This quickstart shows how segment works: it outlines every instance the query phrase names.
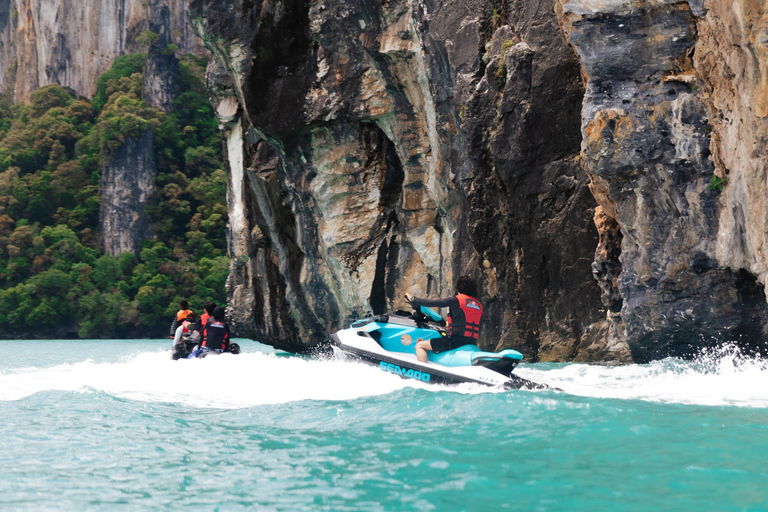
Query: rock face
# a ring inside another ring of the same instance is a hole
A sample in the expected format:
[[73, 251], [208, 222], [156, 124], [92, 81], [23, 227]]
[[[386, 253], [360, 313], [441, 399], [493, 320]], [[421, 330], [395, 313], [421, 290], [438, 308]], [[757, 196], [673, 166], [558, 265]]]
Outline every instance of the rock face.
[[766, 88], [765, 9], [754, 2], [724, 0], [698, 1], [558, 0], [557, 12], [565, 34], [579, 55], [586, 83], [582, 123], [582, 161], [600, 206], [596, 220], [602, 236], [593, 269], [600, 282], [611, 325], [609, 338], [626, 339], [635, 360], [641, 362], [670, 355], [689, 356], [704, 347], [731, 341], [750, 350], [764, 350], [768, 337], [763, 320], [767, 312], [764, 290], [768, 269], [765, 258], [766, 226]]
[[[97, 77], [110, 67], [115, 58], [125, 53], [142, 51], [135, 39], [148, 27], [148, 1], [140, 0], [0, 0], [0, 92], [13, 88], [15, 101], [28, 101], [30, 93], [37, 88], [52, 83], [70, 87], [78, 94], [88, 97], [93, 95]], [[174, 42], [182, 53], [204, 54], [199, 41], [190, 30], [183, 0], [168, 0]]]
[[356, 317], [404, 307], [403, 293], [432, 297], [451, 295], [456, 277], [466, 273], [479, 280], [487, 316], [479, 345], [492, 349], [515, 347], [532, 359], [629, 360], [627, 346], [616, 336], [606, 343], [611, 325], [591, 268], [599, 238], [593, 221], [596, 204], [588, 188], [589, 180], [579, 164], [581, 104], [584, 92], [577, 58], [562, 37], [551, 2], [468, 0], [419, 2], [410, 0], [264, 1], [187, 0], [194, 27], [215, 57], [208, 69], [209, 85], [224, 135], [229, 169], [230, 249], [233, 259], [229, 281], [229, 315], [239, 334], [291, 349], [307, 348]]
[[144, 213], [144, 209], [154, 189], [157, 172], [153, 146], [153, 135], [151, 129], [147, 129], [138, 139], [128, 138], [123, 145], [107, 157], [105, 166], [102, 170], [101, 186], [100, 231], [106, 252], [114, 256], [124, 252], [131, 252], [137, 254], [139, 241], [152, 237], [151, 224]]
[[149, 30], [158, 36], [157, 41], [148, 49], [147, 62], [144, 77], [144, 88], [143, 93], [145, 101], [154, 107], [166, 112], [170, 109], [172, 101], [176, 98], [176, 89], [178, 81], [179, 65], [178, 60], [174, 54], [172, 45], [171, 12], [165, 0], [150, 0], [149, 5]]

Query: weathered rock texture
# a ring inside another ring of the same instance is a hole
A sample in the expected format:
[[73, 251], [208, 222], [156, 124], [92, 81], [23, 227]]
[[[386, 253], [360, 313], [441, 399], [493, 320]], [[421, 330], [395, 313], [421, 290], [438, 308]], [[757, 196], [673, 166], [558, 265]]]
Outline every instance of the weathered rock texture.
[[151, 129], [147, 129], [142, 135], [135, 139], [130, 138], [118, 149], [107, 155], [106, 162], [102, 170], [101, 183], [100, 232], [106, 252], [114, 256], [124, 252], [131, 252], [137, 254], [139, 241], [152, 237], [151, 223], [143, 211], [154, 190], [157, 170], [153, 146], [153, 135]]
[[[148, 27], [148, 1], [141, 0], [0, 0], [0, 92], [12, 88], [16, 101], [27, 101], [32, 91], [39, 87], [53, 83], [70, 87], [78, 94], [88, 97], [93, 95], [97, 77], [110, 67], [115, 58], [125, 53], [142, 51], [135, 39]], [[174, 42], [182, 53], [203, 54], [204, 50], [190, 29], [183, 0], [168, 0]]]
[[[149, 129], [136, 138], [128, 138], [117, 150], [106, 152], [101, 177], [100, 235], [107, 253], [116, 256], [123, 252], [138, 253], [139, 242], [152, 237], [151, 221], [145, 213], [145, 209], [154, 191], [157, 172], [154, 149], [153, 132]], [[147, 6], [150, 30], [158, 36], [157, 41], [148, 49], [144, 78], [143, 97], [148, 104], [167, 112], [176, 96], [179, 64], [172, 50], [171, 13], [166, 0], [150, 0]]]
[[157, 41], [148, 49], [146, 67], [144, 75], [144, 86], [143, 95], [145, 100], [152, 106], [166, 112], [170, 110], [171, 104], [176, 97], [176, 90], [178, 82], [179, 64], [173, 50], [171, 10], [165, 0], [150, 0], [148, 8], [149, 12], [149, 30], [158, 36]]
[[578, 59], [562, 37], [551, 2], [474, 0], [422, 1], [405, 0], [263, 1], [188, 0], [193, 24], [216, 59], [209, 67], [208, 80], [225, 138], [229, 168], [230, 248], [233, 259], [229, 283], [231, 319], [240, 334], [281, 346], [300, 349], [318, 342], [353, 318], [405, 306], [403, 292], [432, 297], [451, 295], [456, 277], [464, 272], [478, 278], [487, 314], [480, 345], [487, 349], [518, 347], [531, 359], [629, 360], [628, 348], [616, 336], [606, 343], [611, 325], [590, 268], [599, 239], [594, 223], [595, 203], [578, 160], [583, 89]]
[[[691, 356], [704, 347], [731, 341], [752, 350], [764, 350], [767, 338], [764, 319], [768, 312], [764, 291], [768, 269], [765, 256], [766, 230], [766, 169], [768, 52], [765, 46], [768, 14], [762, 2], [721, 0], [699, 1], [659, 0], [558, 0], [557, 9], [564, 32], [579, 55], [586, 82], [582, 124], [582, 161], [600, 206], [596, 220], [602, 236], [593, 269], [601, 284], [611, 323], [611, 337], [626, 340], [636, 362], [672, 355]], [[722, 191], [708, 186], [714, 175], [727, 180]]]

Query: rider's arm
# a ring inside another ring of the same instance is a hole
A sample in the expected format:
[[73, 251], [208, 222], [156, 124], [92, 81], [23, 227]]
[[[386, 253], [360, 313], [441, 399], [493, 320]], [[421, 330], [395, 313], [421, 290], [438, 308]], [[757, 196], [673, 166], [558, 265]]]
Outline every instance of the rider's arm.
[[183, 325], [180, 325], [176, 330], [174, 338], [174, 342], [173, 345], [175, 345], [179, 343], [182, 335], [183, 329]]
[[435, 300], [413, 297], [412, 304], [415, 305], [430, 307], [450, 307], [452, 301], [456, 297], [451, 297], [439, 299], [433, 299]]

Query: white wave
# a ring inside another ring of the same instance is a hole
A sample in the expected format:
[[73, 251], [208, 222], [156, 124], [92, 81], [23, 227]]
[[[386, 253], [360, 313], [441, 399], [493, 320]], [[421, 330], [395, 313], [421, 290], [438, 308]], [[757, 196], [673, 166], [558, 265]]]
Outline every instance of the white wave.
[[[448, 387], [431, 385], [403, 379], [362, 363], [280, 356], [273, 348], [258, 344], [256, 352], [245, 352], [237, 356], [225, 355], [210, 357], [200, 360], [172, 361], [167, 350], [124, 355], [116, 362], [95, 362], [90, 359], [43, 368], [34, 367], [7, 369], [0, 374], [0, 401], [17, 400], [44, 391], [88, 392], [94, 389], [119, 398], [151, 402], [175, 403], [196, 407], [241, 408], [306, 400], [348, 400], [389, 393], [410, 386], [437, 392], [448, 390], [464, 394], [496, 392], [501, 390], [472, 384]], [[692, 362], [670, 359], [645, 365], [609, 366], [582, 364], [550, 365], [523, 365], [514, 372], [524, 378], [559, 388], [569, 394], [588, 397], [718, 406], [768, 407], [768, 362], [744, 358], [734, 349], [721, 349]]]
[[519, 367], [515, 373], [525, 378], [557, 387], [570, 394], [598, 398], [631, 399], [658, 402], [715, 406], [768, 407], [768, 363], [762, 360], [745, 358], [731, 346], [708, 352], [694, 361], [684, 361], [672, 358], [644, 365], [608, 366], [581, 364], [569, 364], [550, 369], [543, 369], [532, 366]]
[[140, 401], [175, 403], [198, 407], [238, 408], [305, 400], [347, 400], [388, 393], [406, 387], [423, 387], [416, 382], [406, 381], [367, 365], [331, 360], [315, 360], [298, 357], [279, 357], [273, 353], [258, 352], [215, 356], [197, 360], [171, 361], [169, 351], [139, 353], [121, 362], [97, 363], [89, 359], [73, 364], [62, 364], [48, 368], [26, 368], [0, 374], [0, 400], [16, 400], [44, 391], [62, 391], [85, 392], [92, 390], [102, 391], [116, 397]]

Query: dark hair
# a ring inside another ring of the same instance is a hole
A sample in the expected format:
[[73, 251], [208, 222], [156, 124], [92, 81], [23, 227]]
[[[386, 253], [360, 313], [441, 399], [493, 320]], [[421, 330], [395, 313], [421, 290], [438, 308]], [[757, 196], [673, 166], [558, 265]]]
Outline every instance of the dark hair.
[[208, 315], [212, 316], [213, 314], [214, 309], [217, 307], [216, 303], [212, 301], [205, 302], [204, 309]]
[[181, 309], [185, 310], [189, 308], [189, 305], [187, 300], [182, 300], [181, 299], [180, 304]]
[[197, 315], [193, 312], [195, 311], [190, 311], [190, 313], [180, 322], [189, 321], [191, 322], [195, 320]]
[[475, 282], [470, 276], [462, 275], [457, 279], [456, 286], [458, 293], [467, 295], [474, 298], [477, 298], [477, 286]]
[[213, 313], [213, 317], [215, 320], [222, 321], [225, 319], [225, 308], [219, 306], [214, 309]]

